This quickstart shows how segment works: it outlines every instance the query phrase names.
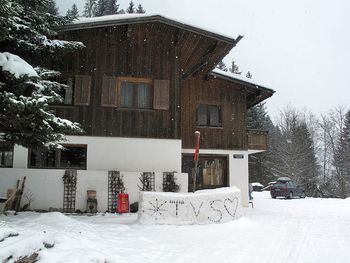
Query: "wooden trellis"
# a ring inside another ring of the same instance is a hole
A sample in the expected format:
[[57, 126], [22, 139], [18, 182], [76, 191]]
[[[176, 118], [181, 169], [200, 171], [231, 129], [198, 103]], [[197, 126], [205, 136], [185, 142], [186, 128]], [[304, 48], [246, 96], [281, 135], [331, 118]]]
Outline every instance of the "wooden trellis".
[[111, 212], [116, 212], [118, 207], [118, 194], [126, 192], [125, 191], [125, 189], [123, 179], [119, 171], [109, 171], [108, 174], [108, 211]]
[[63, 199], [63, 212], [67, 213], [71, 213], [75, 212], [76, 189], [77, 177], [77, 171], [75, 170], [66, 170], [64, 175], [62, 179], [63, 179], [64, 188]]

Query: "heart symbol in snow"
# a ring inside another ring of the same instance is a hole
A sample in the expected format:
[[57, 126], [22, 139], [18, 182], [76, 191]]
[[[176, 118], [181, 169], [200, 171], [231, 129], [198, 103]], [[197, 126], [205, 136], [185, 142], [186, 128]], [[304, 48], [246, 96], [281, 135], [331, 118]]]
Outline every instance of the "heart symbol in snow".
[[224, 200], [224, 206], [227, 212], [231, 217], [235, 218], [236, 210], [237, 212], [238, 202], [238, 198], [236, 197], [231, 198], [233, 199], [227, 198]]

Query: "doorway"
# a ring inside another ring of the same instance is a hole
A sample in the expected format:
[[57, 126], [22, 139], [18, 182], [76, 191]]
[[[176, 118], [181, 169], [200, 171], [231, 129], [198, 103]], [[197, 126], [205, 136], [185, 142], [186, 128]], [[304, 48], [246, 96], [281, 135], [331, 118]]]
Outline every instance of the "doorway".
[[[200, 158], [198, 162], [198, 172], [196, 180], [196, 190], [206, 189], [210, 189], [228, 186], [227, 166], [228, 162], [227, 160], [227, 156], [209, 155], [200, 155]], [[193, 155], [182, 155], [182, 173], [188, 173], [188, 190], [189, 192], [193, 191], [193, 184], [194, 164]]]

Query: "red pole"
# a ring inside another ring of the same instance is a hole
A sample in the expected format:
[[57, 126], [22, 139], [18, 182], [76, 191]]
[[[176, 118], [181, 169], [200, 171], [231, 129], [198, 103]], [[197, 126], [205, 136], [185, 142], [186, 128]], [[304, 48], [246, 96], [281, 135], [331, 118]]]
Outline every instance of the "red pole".
[[193, 192], [195, 192], [196, 186], [196, 179], [198, 171], [198, 167], [199, 153], [200, 134], [200, 132], [198, 131], [195, 132], [196, 140], [196, 147], [194, 157], [195, 165], [194, 169], [193, 182]]

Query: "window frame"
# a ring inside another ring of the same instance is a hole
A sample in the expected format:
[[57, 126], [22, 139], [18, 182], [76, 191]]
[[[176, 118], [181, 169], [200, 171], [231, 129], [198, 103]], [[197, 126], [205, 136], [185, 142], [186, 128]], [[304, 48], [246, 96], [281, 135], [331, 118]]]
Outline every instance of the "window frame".
[[[214, 104], [202, 103], [198, 103], [196, 109], [196, 125], [197, 127], [216, 128], [223, 128], [222, 119], [222, 105], [220, 104]], [[209, 108], [211, 107], [216, 107], [218, 110], [218, 125], [212, 125], [210, 121], [210, 112]], [[206, 124], [200, 124], [199, 121], [199, 107], [200, 107], [203, 106], [205, 107], [206, 119]]]
[[[32, 151], [36, 151], [34, 150], [29, 148], [28, 151], [28, 157], [27, 168], [32, 169], [55, 169], [66, 170], [70, 169], [79, 170], [87, 170], [87, 144], [62, 144], [62, 146], [66, 148], [71, 147], [79, 147], [84, 148], [85, 158], [85, 163], [84, 167], [64, 167], [60, 165], [61, 161], [61, 154], [62, 150], [61, 149], [57, 149], [53, 150], [54, 152], [55, 160], [54, 158], [55, 163], [55, 167], [37, 166], [32, 166], [31, 163], [31, 159]], [[46, 149], [40, 150], [39, 148], [39, 151], [51, 151]]]
[[[152, 79], [144, 78], [124, 77], [118, 77], [118, 87], [120, 96], [119, 97], [119, 104], [121, 109], [136, 110], [153, 110], [154, 103], [153, 99], [154, 95], [154, 86], [153, 81]], [[137, 84], [141, 84], [139, 83], [148, 84], [149, 86], [149, 107], [139, 107], [138, 102], [137, 103], [139, 91], [137, 85]], [[122, 94], [122, 82], [129, 82], [133, 83], [132, 100], [133, 106], [129, 107], [124, 105], [124, 98]]]
[[[61, 75], [53, 79], [52, 81], [69, 86], [71, 89], [70, 99], [70, 103], [66, 103], [66, 88], [64, 88], [64, 95], [63, 97], [60, 91], [59, 94], [62, 97], [63, 101], [59, 103], [60, 102], [58, 102], [51, 104], [50, 105], [50, 106], [57, 107], [70, 107], [74, 106], [74, 102], [75, 82], [75, 78], [73, 74], [69, 73], [62, 73]], [[71, 81], [71, 85], [68, 85], [69, 81]]]
[[[0, 169], [3, 168], [13, 168], [14, 156], [14, 145], [10, 145], [2, 143], [0, 143], [0, 153], [1, 153], [0, 156], [1, 157], [0, 160]], [[1, 162], [3, 154], [2, 153], [5, 152], [12, 152], [12, 153], [11, 164], [9, 165], [1, 165]], [[7, 151], [3, 151], [1, 148], [2, 147], [6, 147], [6, 146], [10, 149]], [[12, 148], [12, 151], [11, 150]]]

